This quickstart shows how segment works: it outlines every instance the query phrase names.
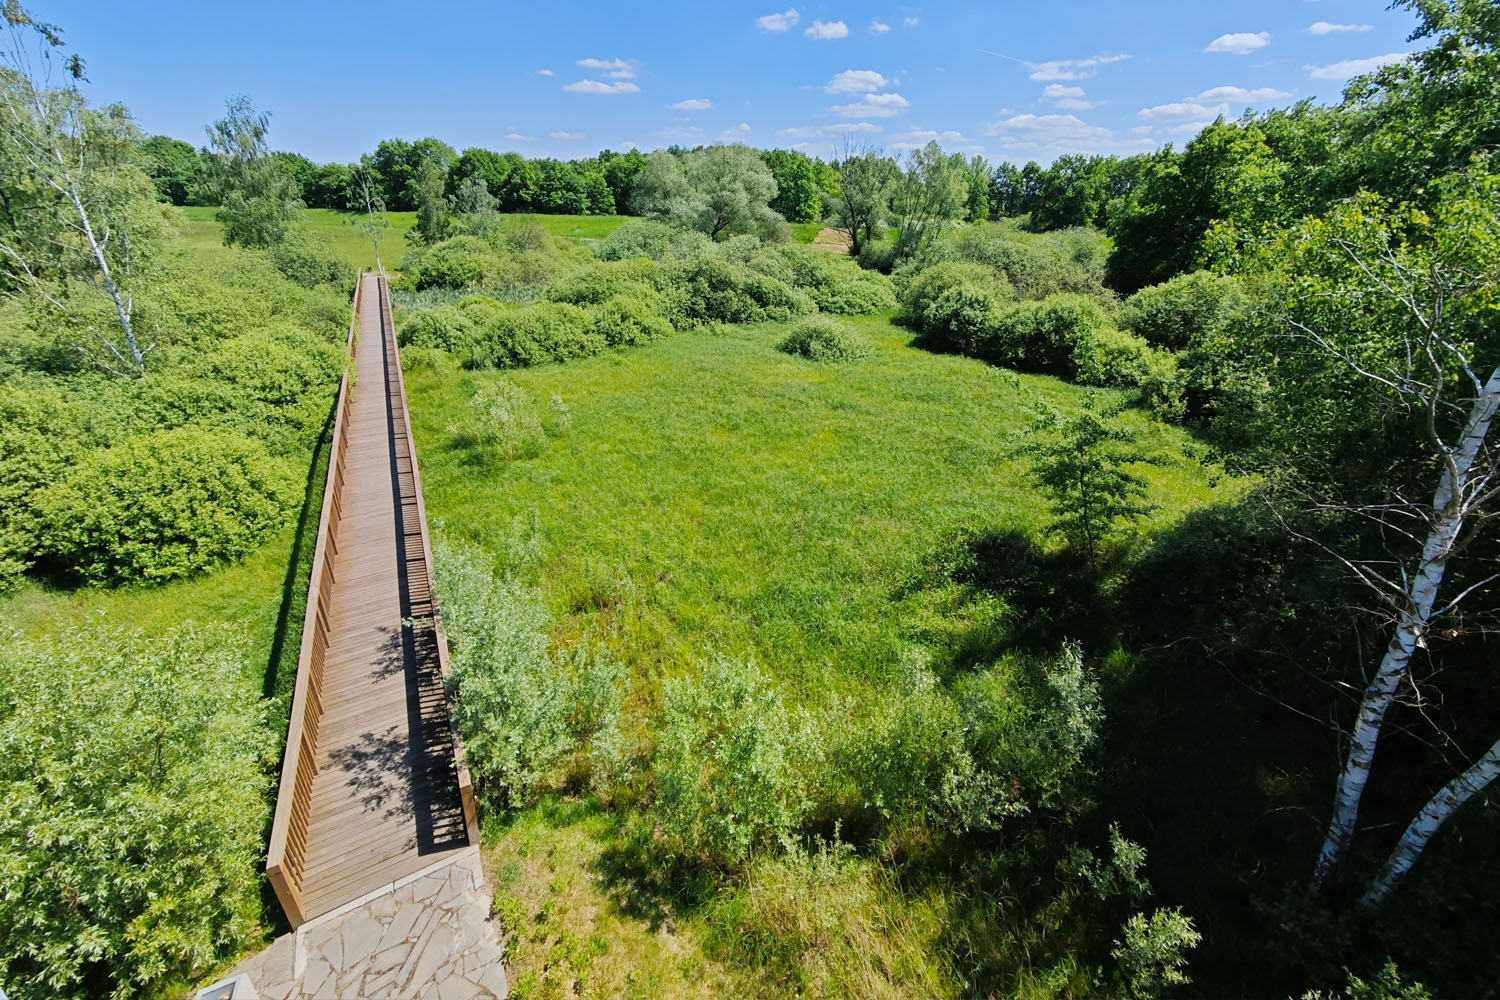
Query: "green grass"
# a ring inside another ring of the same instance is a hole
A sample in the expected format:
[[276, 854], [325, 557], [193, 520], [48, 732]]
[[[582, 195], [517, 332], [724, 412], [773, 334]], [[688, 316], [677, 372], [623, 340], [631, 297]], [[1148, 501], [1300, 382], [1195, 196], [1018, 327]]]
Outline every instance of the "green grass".
[[826, 226], [821, 222], [809, 222], [807, 223], [794, 223], [790, 226], [794, 242], [803, 244], [811, 244], [821, 230]]
[[[329, 240], [337, 251], [358, 268], [373, 268], [375, 264], [375, 247], [368, 232], [360, 227], [361, 215], [329, 209], [308, 209], [304, 217], [310, 229]], [[182, 244], [196, 252], [208, 252], [222, 245], [222, 227], [214, 218], [217, 208], [209, 206], [191, 206], [180, 209], [186, 221], [181, 236]], [[391, 212], [385, 214], [390, 227], [379, 232], [380, 256], [387, 270], [397, 270], [405, 248], [404, 235], [415, 225], [416, 212]]]
[[[881, 319], [851, 324], [876, 345], [874, 356], [845, 366], [817, 365], [777, 351], [787, 327], [773, 325], [680, 335], [652, 345], [560, 366], [443, 378], [416, 372], [408, 382], [429, 510], [453, 532], [499, 547], [517, 517], [535, 512], [545, 539], [544, 588], [560, 640], [603, 634], [640, 673], [679, 672], [713, 652], [752, 655], [783, 680], [819, 689], [857, 685], [893, 669], [910, 637], [893, 597], [933, 552], [963, 528], [1040, 529], [1046, 506], [1018, 449], [1035, 419], [1028, 407], [1039, 399], [1068, 410], [1078, 405], [1083, 391], [1052, 379], [1009, 375], [967, 358], [934, 355], [908, 346], [911, 334]], [[540, 401], [558, 394], [572, 410], [572, 431], [538, 459], [483, 467], [449, 444], [446, 429], [479, 383], [511, 377]], [[1161, 526], [1210, 501], [1215, 493], [1185, 434], [1129, 413], [1159, 463], [1142, 467]]]
[[596, 241], [607, 236], [627, 220], [628, 216], [560, 215], [537, 214], [522, 216], [510, 216], [510, 218], [525, 218], [538, 223], [552, 235], [573, 240]]

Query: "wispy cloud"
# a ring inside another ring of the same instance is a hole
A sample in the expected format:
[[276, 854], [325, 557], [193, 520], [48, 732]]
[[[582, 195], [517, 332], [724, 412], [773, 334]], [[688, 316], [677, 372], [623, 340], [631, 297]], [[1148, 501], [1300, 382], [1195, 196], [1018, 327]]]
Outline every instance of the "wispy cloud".
[[882, 22], [878, 20], [872, 20], [868, 27], [868, 31], [873, 34], [879, 34], [888, 32], [892, 29], [890, 25]]
[[741, 139], [751, 131], [749, 124], [742, 122], [723, 131], [719, 137], [721, 141], [731, 142]]
[[1255, 33], [1244, 32], [1224, 34], [1213, 40], [1206, 48], [1206, 52], [1231, 54], [1241, 56], [1247, 55], [1268, 45], [1271, 39], [1270, 33], [1262, 31]]
[[661, 130], [656, 133], [659, 137], [669, 139], [695, 139], [703, 137], [703, 130], [695, 126], [678, 126]]
[[552, 138], [562, 140], [580, 140], [586, 138], [585, 134], [580, 132], [564, 131], [553, 131], [548, 134]]
[[827, 139], [853, 133], [875, 133], [883, 131], [881, 126], [868, 122], [858, 122], [786, 128], [777, 131], [777, 135], [784, 138], [795, 139]]
[[521, 142], [528, 142], [535, 141], [535, 137], [522, 134], [513, 130], [505, 135], [506, 140]]
[[1383, 67], [1405, 61], [1408, 55], [1404, 53], [1389, 53], [1384, 55], [1344, 61], [1322, 66], [1309, 65], [1304, 67], [1312, 79], [1343, 80], [1374, 72]]
[[816, 19], [804, 32], [804, 36], [817, 40], [828, 40], [846, 38], [849, 33], [847, 25], [842, 21], [824, 22]]
[[832, 106], [827, 110], [846, 118], [877, 117], [893, 117], [908, 109], [911, 104], [899, 93], [871, 93], [863, 95], [858, 101], [849, 104]]
[[1193, 99], [1200, 102], [1224, 102], [1241, 103], [1283, 99], [1292, 96], [1288, 92], [1269, 87], [1250, 89], [1237, 86], [1220, 86], [1204, 91]]
[[871, 70], [846, 70], [835, 75], [824, 88], [825, 92], [832, 94], [853, 94], [877, 91], [886, 86], [888, 81], [881, 73]]
[[1042, 115], [1023, 114], [983, 124], [985, 134], [997, 138], [1001, 146], [1012, 152], [1039, 152], [1090, 151], [1119, 146], [1119, 139], [1112, 130], [1087, 123], [1073, 115], [1053, 114]]
[[1156, 120], [1163, 119], [1202, 118], [1212, 119], [1228, 113], [1228, 104], [1221, 104], [1215, 107], [1209, 107], [1197, 102], [1174, 102], [1141, 109], [1138, 113], [1139, 118]]
[[917, 26], [919, 22], [917, 17], [911, 16], [903, 18], [903, 28], [913, 28]]
[[669, 105], [670, 108], [679, 110], [690, 111], [708, 110], [712, 108], [712, 104], [710, 100], [705, 98], [688, 99]]
[[609, 77], [615, 79], [634, 79], [637, 75], [636, 65], [632, 62], [618, 59], [610, 60], [602, 60], [594, 58], [577, 59], [576, 65], [584, 68], [602, 71]]
[[640, 92], [640, 87], [632, 82], [624, 80], [613, 83], [606, 83], [589, 79], [585, 79], [572, 83], [563, 85], [562, 90], [573, 93], [609, 95], [613, 94], [636, 93]]
[[760, 16], [756, 21], [757, 25], [764, 31], [776, 33], [785, 32], [799, 23], [800, 17], [796, 9], [790, 9], [783, 13], [776, 13]]
[[535, 71], [536, 75], [548, 77], [556, 76], [555, 75], [554, 71], [550, 69], [540, 69]]
[[1093, 76], [1098, 67], [1131, 59], [1130, 55], [1122, 53], [1107, 55], [1101, 55], [1083, 59], [1063, 60], [1055, 60], [1037, 63], [1024, 60], [1014, 60], [1023, 64], [1030, 70], [1029, 79], [1041, 82], [1047, 81], [1080, 80]]
[[1312, 35], [1318, 36], [1336, 33], [1354, 32], [1359, 33], [1373, 30], [1373, 25], [1367, 24], [1337, 24], [1324, 21], [1318, 21], [1308, 27], [1307, 32]]

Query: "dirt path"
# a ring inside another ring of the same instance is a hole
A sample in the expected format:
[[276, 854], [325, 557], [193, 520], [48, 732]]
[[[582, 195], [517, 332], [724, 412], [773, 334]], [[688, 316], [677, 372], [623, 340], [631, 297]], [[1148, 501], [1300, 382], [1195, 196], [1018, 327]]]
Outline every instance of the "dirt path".
[[849, 248], [847, 235], [833, 228], [823, 228], [809, 245], [814, 250], [844, 255], [848, 255]]

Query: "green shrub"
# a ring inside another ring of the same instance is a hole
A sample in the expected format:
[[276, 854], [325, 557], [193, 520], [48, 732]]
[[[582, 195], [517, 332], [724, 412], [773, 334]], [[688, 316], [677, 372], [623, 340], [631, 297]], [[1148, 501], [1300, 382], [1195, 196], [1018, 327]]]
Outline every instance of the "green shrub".
[[325, 238], [315, 235], [300, 227], [293, 227], [281, 242], [270, 248], [269, 253], [277, 269], [289, 279], [305, 287], [311, 288], [323, 285], [333, 285], [348, 290], [354, 279], [354, 269], [332, 246]]
[[460, 307], [452, 305], [439, 305], [412, 311], [404, 317], [398, 329], [398, 343], [403, 347], [435, 348], [453, 352], [465, 350], [474, 337], [474, 324]]
[[595, 330], [593, 317], [580, 307], [560, 303], [539, 303], [516, 307], [461, 306], [468, 317], [475, 317], [481, 310], [489, 315], [481, 322], [476, 320], [476, 330], [464, 363], [469, 368], [514, 368], [585, 357], [599, 353], [607, 346], [605, 338]]
[[708, 253], [692, 258], [674, 262], [663, 270], [660, 282], [668, 298], [668, 314], [674, 328], [684, 329], [715, 323], [744, 323], [786, 319], [814, 311], [815, 307], [806, 295], [769, 276], [752, 271], [717, 254]]
[[716, 867], [735, 867], [797, 826], [809, 808], [804, 785], [811, 765], [806, 732], [793, 717], [766, 676], [752, 664], [720, 659], [706, 666], [698, 676], [668, 681], [657, 741], [655, 761], [657, 792], [655, 811], [661, 830], [676, 852]]
[[828, 316], [811, 316], [798, 321], [793, 327], [789, 335], [779, 343], [778, 349], [786, 353], [801, 356], [814, 361], [835, 362], [855, 360], [868, 356], [870, 348], [867, 342], [841, 322]]
[[30, 567], [35, 556], [38, 525], [34, 503], [40, 491], [50, 483], [55, 482], [86, 448], [79, 413], [47, 379], [17, 379], [0, 383], [0, 593], [16, 585]]
[[809, 295], [820, 311], [842, 315], [864, 315], [892, 309], [896, 302], [889, 280], [878, 274], [860, 269], [844, 259], [795, 245], [781, 245], [764, 249], [750, 257], [749, 266]]
[[515, 277], [514, 264], [484, 240], [474, 236], [457, 236], [431, 245], [414, 245], [406, 252], [401, 266], [404, 278], [416, 289], [438, 286], [473, 290], [503, 284]]
[[1097, 300], [1077, 294], [1060, 293], [1038, 302], [1025, 302], [1015, 305], [1001, 314], [994, 336], [981, 356], [994, 363], [1030, 372], [1049, 374], [1071, 379], [1076, 375], [1076, 355], [1081, 344], [1089, 344], [1098, 339], [1100, 331], [1112, 327], [1108, 315]]
[[440, 348], [412, 346], [401, 351], [400, 360], [403, 373], [409, 373], [421, 371], [440, 373], [446, 370], [449, 364], [449, 354]]
[[1247, 309], [1248, 300], [1237, 278], [1216, 276], [1205, 270], [1177, 276], [1164, 283], [1139, 290], [1125, 301], [1121, 316], [1121, 324], [1156, 347], [1182, 351], [1198, 341], [1218, 334], [1229, 320]]
[[220, 344], [191, 369], [194, 375], [223, 382], [235, 394], [237, 405], [250, 419], [238, 428], [244, 434], [266, 437], [264, 431], [285, 428], [301, 446], [311, 446], [322, 426], [335, 396], [344, 361], [344, 349], [299, 328], [288, 325], [251, 331]]
[[646, 343], [673, 333], [671, 324], [659, 314], [660, 298], [649, 292], [647, 297], [623, 294], [612, 297], [594, 312], [594, 330], [611, 346], [625, 346]]
[[200, 978], [247, 939], [260, 917], [259, 876], [274, 750], [258, 689], [246, 680], [237, 631], [186, 627], [164, 638], [148, 639], [136, 632], [63, 628], [44, 642], [1, 636], [8, 676], [0, 692], [0, 775], [7, 801], [0, 822], [0, 974], [10, 995], [19, 999], [154, 996], [171, 978]]
[[200, 572], [224, 560], [238, 558], [258, 547], [268, 532], [282, 525], [303, 491], [293, 465], [270, 454], [262, 444], [234, 433], [182, 427], [127, 439], [116, 445], [84, 456], [62, 479], [43, 490], [36, 500], [42, 556], [64, 574], [94, 584], [144, 581], [159, 582]]
[[610, 261], [634, 258], [649, 258], [655, 260], [697, 256], [713, 250], [713, 243], [708, 236], [695, 230], [675, 227], [663, 222], [637, 218], [632, 218], [623, 223], [596, 245], [594, 254], [602, 260]]
[[480, 385], [458, 423], [450, 427], [450, 434], [458, 445], [479, 450], [487, 456], [502, 460], [534, 458], [544, 450], [547, 442], [547, 434], [532, 399], [523, 389], [507, 380], [499, 379]]
[[926, 331], [928, 309], [945, 293], [955, 287], [963, 286], [985, 295], [997, 302], [1009, 300], [1012, 296], [1005, 280], [985, 265], [955, 260], [938, 263], [924, 269], [899, 272], [896, 278], [901, 318], [918, 329]]
[[582, 306], [597, 306], [621, 294], [639, 296], [649, 294], [654, 287], [657, 267], [652, 260], [631, 259], [591, 265], [559, 282], [547, 289], [547, 299]]
[[[1004, 276], [1018, 299], [1041, 299], [1063, 291], [1107, 299], [1110, 295], [1103, 284], [1109, 241], [1100, 231], [1086, 228], [1061, 230], [1040, 234], [1024, 233], [1006, 222], [962, 227], [944, 236], [924, 252], [925, 260], [960, 259], [983, 264]], [[923, 267], [924, 258], [920, 257], [909, 266]]]
[[889, 240], [868, 240], [861, 246], [857, 260], [859, 267], [889, 275], [896, 266], [896, 250], [894, 242]]
[[927, 306], [923, 316], [923, 332], [935, 346], [982, 357], [998, 327], [1002, 306], [992, 291], [982, 285], [961, 283], [948, 288], [934, 301]]
[[628, 758], [620, 736], [621, 672], [618, 663], [588, 654], [562, 659], [548, 653], [547, 616], [540, 594], [497, 572], [495, 561], [478, 548], [451, 543], [439, 535], [434, 562], [444, 622], [453, 650], [454, 720], [465, 740], [466, 759], [482, 797], [502, 808], [520, 808], [560, 777], [566, 763], [579, 754], [587, 754], [601, 778], [607, 774], [618, 778]]
[[1157, 354], [1143, 338], [1110, 326], [1094, 328], [1092, 335], [1081, 338], [1075, 347], [1073, 356], [1074, 378], [1079, 384], [1095, 386], [1133, 387], [1142, 385], [1152, 374]]

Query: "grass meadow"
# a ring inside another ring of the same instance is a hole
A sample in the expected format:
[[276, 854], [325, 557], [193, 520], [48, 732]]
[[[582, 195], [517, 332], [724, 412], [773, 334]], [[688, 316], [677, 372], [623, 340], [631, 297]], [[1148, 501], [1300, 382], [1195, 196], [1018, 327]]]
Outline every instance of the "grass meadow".
[[[639, 720], [654, 714], [666, 678], [689, 673], [714, 654], [754, 658], [800, 703], [817, 706], [845, 698], [854, 711], [890, 690], [904, 654], [916, 645], [950, 655], [968, 626], [953, 593], [922, 584], [940, 553], [965, 531], [1022, 532], [1042, 543], [1047, 507], [1021, 452], [1043, 403], [1067, 412], [1081, 405], [1085, 391], [1051, 378], [1011, 374], [962, 357], [932, 354], [911, 345], [912, 334], [881, 316], [850, 321], [875, 347], [870, 357], [848, 364], [817, 364], [778, 352], [784, 324], [718, 328], [568, 363], [506, 372], [412, 371], [407, 381], [428, 509], [442, 531], [502, 553], [529, 529], [541, 539], [536, 583], [545, 595], [556, 645], [604, 643], [628, 666], [632, 714]], [[834, 923], [849, 940], [817, 942], [792, 963], [798, 982], [768, 978], [759, 967], [773, 958], [746, 949], [722, 930], [728, 914], [760, 906], [762, 920], [804, 919], [773, 910], [789, 871], [772, 866], [712, 899], [685, 898], [632, 866], [628, 844], [641, 834], [626, 815], [580, 798], [547, 801], [489, 825], [484, 845], [502, 921], [516, 931], [509, 947], [518, 995], [546, 995], [562, 969], [600, 996], [792, 995], [814, 975], [845, 984], [888, 979], [853, 966], [819, 971], [819, 963], [868, 961], [909, 968], [895, 979], [925, 995], [956, 995], [955, 979], [942, 969], [944, 908], [956, 903], [938, 891], [898, 891], [878, 864], [858, 859], [818, 893], [853, 894]], [[536, 458], [494, 464], [478, 461], [448, 430], [479, 385], [508, 378], [541, 403], [558, 396], [571, 413], [570, 429]], [[1127, 410], [1121, 420], [1139, 433], [1153, 514], [1138, 530], [1146, 535], [1167, 529], [1193, 509], [1228, 499], [1243, 487], [1205, 466], [1202, 449], [1181, 431]]]

